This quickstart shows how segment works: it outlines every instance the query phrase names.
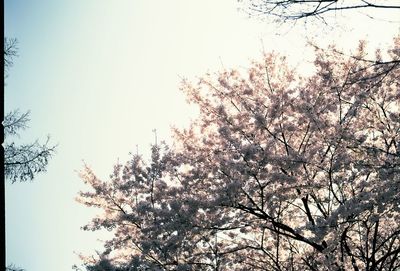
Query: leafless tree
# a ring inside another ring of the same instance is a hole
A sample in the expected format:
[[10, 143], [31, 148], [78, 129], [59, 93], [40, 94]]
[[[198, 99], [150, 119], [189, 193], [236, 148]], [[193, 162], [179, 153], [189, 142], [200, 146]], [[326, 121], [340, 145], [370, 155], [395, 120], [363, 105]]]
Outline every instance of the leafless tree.
[[[32, 180], [37, 173], [45, 171], [50, 157], [55, 153], [55, 146], [49, 145], [49, 136], [44, 144], [42, 144], [37, 140], [32, 143], [17, 145], [12, 138], [18, 137], [21, 130], [28, 128], [29, 119], [30, 112], [20, 113], [19, 110], [14, 110], [6, 114], [3, 121], [4, 135], [4, 141], [3, 145], [4, 151], [4, 172], [6, 178], [12, 182]], [[9, 70], [13, 64], [13, 60], [17, 55], [17, 40], [14, 38], [4, 38], [4, 61], [5, 73], [4, 77], [6, 78]]]
[[[17, 145], [15, 142], [7, 143], [7, 139], [4, 144], [4, 169], [6, 178], [10, 179], [12, 182], [32, 180], [37, 173], [45, 171], [50, 157], [55, 153], [55, 146], [49, 146], [49, 136], [44, 144], [42, 144], [37, 140], [35, 142], [21, 145]], [[29, 121], [29, 111], [25, 113], [21, 113], [17, 110], [14, 110], [6, 115], [3, 122], [5, 139], [10, 136], [19, 136], [18, 131], [27, 128], [27, 124]]]
[[26, 270], [18, 267], [17, 267], [13, 264], [9, 265], [5, 268], [5, 271], [24, 271]]
[[400, 10], [400, 2], [398, 1], [385, 0], [381, 1], [367, 0], [319, 0], [243, 0], [251, 15], [273, 16], [278, 21], [293, 21], [310, 18], [316, 18], [325, 21], [324, 17], [328, 14], [352, 10], [368, 10], [376, 9], [384, 10], [382, 9], [391, 10]]
[[4, 41], [4, 75], [5, 79], [8, 75], [8, 72], [10, 68], [11, 68], [13, 64], [13, 58], [17, 56], [18, 46], [17, 48], [18, 43], [17, 39], [13, 38], [6, 38], [5, 36]]

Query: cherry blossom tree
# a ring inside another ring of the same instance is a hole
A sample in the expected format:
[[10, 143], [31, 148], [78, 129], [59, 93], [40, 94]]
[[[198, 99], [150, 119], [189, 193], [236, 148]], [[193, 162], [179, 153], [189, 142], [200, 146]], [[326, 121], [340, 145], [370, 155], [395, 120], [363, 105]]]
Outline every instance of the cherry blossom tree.
[[185, 130], [175, 130], [175, 144], [171, 147], [161, 144], [151, 146], [152, 156], [147, 164], [140, 155], [135, 155], [125, 165], [117, 164], [109, 180], [103, 181], [87, 166], [81, 171], [81, 178], [92, 190], [80, 192], [78, 200], [87, 206], [100, 208], [104, 212], [82, 228], [86, 230], [108, 229], [113, 232], [113, 238], [105, 243], [105, 251], [89, 257], [82, 256], [85, 270], [378, 270], [399, 270], [400, 264], [400, 38], [396, 37], [392, 47], [384, 53], [378, 50], [373, 57], [368, 56], [364, 41], [360, 42], [357, 52], [350, 57], [340, 54], [333, 46], [326, 50], [316, 49], [313, 76], [303, 76], [290, 67], [285, 58], [273, 53], [265, 54], [261, 62], [254, 61], [248, 71], [224, 70], [216, 74], [207, 74], [194, 83], [184, 80], [181, 86], [189, 101], [200, 107], [199, 117]]

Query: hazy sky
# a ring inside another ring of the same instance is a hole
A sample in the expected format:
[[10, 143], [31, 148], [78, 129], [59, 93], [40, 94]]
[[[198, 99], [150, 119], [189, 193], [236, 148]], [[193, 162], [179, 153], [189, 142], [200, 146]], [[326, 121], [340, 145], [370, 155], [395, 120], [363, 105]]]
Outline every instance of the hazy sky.
[[31, 271], [67, 270], [80, 261], [74, 252], [89, 254], [102, 247], [96, 240], [105, 236], [95, 233], [79, 230], [93, 215], [93, 211], [73, 201], [78, 191], [85, 188], [77, 173], [86, 161], [101, 178], [106, 178], [117, 160], [126, 161], [131, 151], [136, 153], [136, 144], [141, 153], [147, 154], [154, 137], [152, 130], [156, 128], [159, 139], [169, 140], [171, 124], [183, 128], [195, 116], [196, 110], [185, 103], [185, 98], [179, 90], [180, 77], [194, 78], [208, 71], [213, 72], [224, 67], [246, 67], [250, 59], [259, 58], [264, 47], [266, 51], [274, 50], [288, 55], [297, 65], [310, 53], [305, 47], [306, 35], [321, 45], [334, 40], [344, 47], [355, 47], [359, 38], [370, 39], [372, 47], [382, 46], [391, 41], [393, 35], [399, 32], [399, 22], [386, 22], [400, 18], [400, 14], [384, 15], [376, 14], [377, 21], [355, 12], [341, 21], [341, 27], [326, 28], [298, 25], [290, 29], [248, 18], [237, 10], [237, 2], [233, 0], [213, 0], [191, 1], [185, 0], [151, 1], [127, 0], [111, 1], [99, 0], [37, 1], [5, 0], [5, 35], [19, 40], [19, 55], [11, 69], [5, 90], [5, 112], [18, 108], [22, 111], [31, 110], [30, 129], [21, 134], [20, 141], [29, 142], [38, 138], [43, 141], [49, 133], [53, 143], [58, 144], [57, 153], [51, 160], [47, 172], [37, 176], [34, 182], [10, 184], [6, 182], [6, 261]]

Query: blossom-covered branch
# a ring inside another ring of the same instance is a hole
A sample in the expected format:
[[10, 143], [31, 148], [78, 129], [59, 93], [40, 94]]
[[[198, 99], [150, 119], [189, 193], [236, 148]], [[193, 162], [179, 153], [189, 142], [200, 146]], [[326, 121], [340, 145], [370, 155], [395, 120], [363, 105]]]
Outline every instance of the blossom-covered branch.
[[175, 130], [174, 148], [168, 148], [164, 145], [153, 145], [151, 160], [147, 163], [138, 155], [134, 155], [126, 165], [116, 165], [110, 179], [106, 181], [99, 180], [88, 166], [84, 168], [81, 177], [92, 188], [90, 192], [80, 192], [79, 202], [104, 210], [103, 215], [95, 218], [83, 229], [94, 230], [105, 228], [114, 232], [114, 238], [105, 243], [105, 252], [94, 258], [83, 258], [87, 270], [103, 270], [101, 266], [111, 266], [117, 270], [141, 269], [146, 270], [333, 270], [397, 270], [400, 266], [400, 111], [400, 38], [395, 38], [393, 47], [384, 54], [378, 51], [373, 62], [368, 61], [365, 44], [361, 42], [356, 53], [349, 57], [337, 52], [334, 47], [324, 50], [316, 48], [315, 73], [308, 77], [301, 76], [287, 64], [286, 59], [276, 54], [265, 54], [261, 61], [254, 61], [248, 71], [224, 70], [216, 74], [207, 74], [194, 83], [183, 80], [182, 90], [191, 102], [199, 106], [200, 116], [185, 130]]

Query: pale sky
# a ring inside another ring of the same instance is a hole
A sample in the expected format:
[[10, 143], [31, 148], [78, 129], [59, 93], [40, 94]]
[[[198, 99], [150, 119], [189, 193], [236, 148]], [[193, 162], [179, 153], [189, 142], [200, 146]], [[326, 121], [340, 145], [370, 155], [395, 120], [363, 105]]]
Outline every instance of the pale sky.
[[384, 46], [399, 32], [399, 12], [391, 14], [374, 14], [378, 19], [372, 20], [355, 12], [342, 18], [340, 13], [331, 20], [340, 23], [340, 27], [324, 28], [299, 24], [293, 28], [283, 27], [249, 18], [238, 10], [236, 0], [170, 0], [166, 1], [126, 0], [113, 1], [99, 0], [37, 1], [5, 0], [5, 35], [19, 40], [19, 55], [10, 71], [5, 90], [5, 112], [18, 108], [22, 111], [31, 110], [30, 129], [21, 134], [21, 142], [31, 142], [38, 138], [43, 141], [49, 133], [52, 142], [59, 145], [55, 156], [51, 159], [47, 172], [37, 176], [33, 182], [11, 184], [6, 181], [6, 262], [24, 268], [28, 271], [71, 270], [71, 265], [81, 263], [74, 252], [89, 254], [102, 248], [101, 243], [95, 240], [106, 237], [100, 233], [79, 230], [93, 215], [93, 210], [75, 202], [77, 191], [85, 188], [77, 173], [83, 166], [83, 160], [101, 177], [106, 179], [116, 161], [126, 162], [130, 152], [136, 152], [136, 144], [142, 154], [148, 154], [150, 144], [154, 139], [153, 129], [157, 129], [158, 138], [170, 141], [170, 126], [185, 127], [196, 114], [195, 108], [186, 104], [184, 95], [179, 91], [180, 77], [196, 78], [208, 71], [215, 72], [222, 68], [245, 68], [252, 59], [261, 57], [263, 46], [266, 51], [274, 50], [287, 55], [297, 65], [311, 54], [305, 47], [307, 35], [320, 45], [335, 40], [342, 48], [355, 48], [360, 37], [370, 40], [371, 47]]

